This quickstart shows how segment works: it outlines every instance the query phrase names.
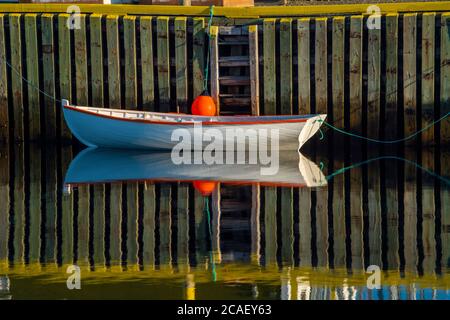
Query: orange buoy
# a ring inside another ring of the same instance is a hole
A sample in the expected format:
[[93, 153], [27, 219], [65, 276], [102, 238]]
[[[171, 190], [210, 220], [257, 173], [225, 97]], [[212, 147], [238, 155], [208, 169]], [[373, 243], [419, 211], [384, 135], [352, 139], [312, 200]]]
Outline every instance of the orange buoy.
[[195, 99], [192, 104], [191, 109], [191, 113], [194, 115], [211, 116], [215, 116], [217, 111], [216, 106], [211, 96], [205, 91]]
[[211, 181], [203, 181], [197, 180], [192, 182], [195, 189], [199, 191], [203, 196], [209, 196], [215, 189], [217, 185], [217, 182]]

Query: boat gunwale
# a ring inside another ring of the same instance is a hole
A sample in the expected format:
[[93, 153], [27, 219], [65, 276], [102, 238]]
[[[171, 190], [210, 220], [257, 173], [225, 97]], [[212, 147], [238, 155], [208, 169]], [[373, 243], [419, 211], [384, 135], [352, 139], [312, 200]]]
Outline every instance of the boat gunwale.
[[[273, 118], [278, 116], [271, 115], [259, 116], [233, 116], [229, 118], [257, 118], [259, 119], [264, 118], [266, 119], [271, 118], [273, 120], [251, 121], [245, 121], [237, 119], [236, 121], [187, 121], [183, 122], [145, 119], [130, 119], [109, 115], [102, 114], [75, 106], [69, 105], [63, 105], [64, 108], [77, 112], [108, 119], [136, 123], [140, 123], [181, 126], [199, 124], [212, 126], [229, 125], [251, 125], [268, 124], [281, 123], [279, 124], [288, 123], [303, 123], [314, 117], [319, 116], [319, 114], [307, 115], [280, 115], [280, 117], [286, 117], [289, 119], [273, 119]], [[158, 113], [158, 114], [176, 117], [177, 116], [183, 116], [196, 117], [195, 115], [181, 114], [173, 113], [175, 114], [167, 113]], [[118, 112], [144, 112], [146, 111], [141, 111], [121, 109], [117, 109]], [[109, 110], [106, 108], [95, 108], [98, 109], [104, 109]], [[87, 109], [92, 107], [83, 107]], [[108, 109], [112, 111], [116, 109]], [[198, 117], [204, 118], [202, 115]], [[293, 116], [293, 119], [289, 118]]]

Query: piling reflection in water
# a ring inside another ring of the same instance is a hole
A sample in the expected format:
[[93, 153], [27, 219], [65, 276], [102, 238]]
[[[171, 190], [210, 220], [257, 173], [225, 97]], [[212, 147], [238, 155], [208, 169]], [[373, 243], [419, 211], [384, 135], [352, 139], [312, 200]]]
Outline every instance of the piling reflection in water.
[[[312, 158], [323, 170], [326, 185], [313, 188], [260, 183], [230, 184], [219, 181], [211, 195], [205, 197], [192, 184], [196, 174], [193, 169], [181, 182], [175, 182], [176, 172], [168, 169], [165, 178], [173, 174], [174, 180], [159, 182], [155, 179], [111, 179], [119, 181], [105, 182], [84, 170], [84, 179], [91, 178], [91, 184], [79, 184], [70, 192], [63, 192], [70, 164], [76, 153], [71, 147], [29, 145], [9, 145], [0, 150], [0, 298], [175, 298], [179, 299], [232, 298], [291, 299], [448, 299], [450, 251], [449, 227], [450, 219], [449, 173], [450, 153], [425, 151], [420, 154], [407, 151], [400, 156], [385, 156], [373, 161], [336, 155], [332, 159], [318, 153]], [[83, 165], [120, 176], [132, 172], [120, 154], [116, 157], [122, 167], [108, 167], [108, 160], [89, 157]], [[66, 290], [66, 266], [78, 264], [82, 271], [82, 290]], [[377, 264], [383, 270], [380, 290], [368, 290], [366, 267]], [[148, 173], [161, 177], [160, 168], [154, 162]], [[142, 159], [142, 154], [133, 159]]]

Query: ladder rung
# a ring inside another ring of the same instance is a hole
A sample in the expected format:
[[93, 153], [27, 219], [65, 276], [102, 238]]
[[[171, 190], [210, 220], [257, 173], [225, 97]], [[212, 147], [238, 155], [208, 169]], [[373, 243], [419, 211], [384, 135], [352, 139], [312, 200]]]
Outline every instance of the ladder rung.
[[250, 78], [247, 76], [224, 76], [219, 78], [219, 81], [221, 85], [226, 85], [230, 86], [237, 85], [235, 86], [244, 85], [249, 85], [250, 83]]
[[219, 65], [225, 67], [232, 67], [249, 66], [249, 57], [247, 56], [230, 56], [228, 57], [221, 57], [219, 60]]
[[251, 98], [249, 97], [224, 97], [220, 99], [220, 103], [223, 105], [232, 106], [249, 106], [251, 102]]
[[237, 26], [220, 26], [219, 29], [219, 34], [222, 35], [248, 35], [248, 27], [246, 26], [239, 27]]

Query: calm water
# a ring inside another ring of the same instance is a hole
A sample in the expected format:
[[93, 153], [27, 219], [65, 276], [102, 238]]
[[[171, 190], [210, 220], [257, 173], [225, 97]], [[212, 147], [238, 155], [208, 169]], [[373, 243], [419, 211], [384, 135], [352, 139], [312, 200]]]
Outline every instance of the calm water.
[[[0, 299], [27, 299], [39, 298], [58, 299], [72, 298], [93, 299], [111, 298], [168, 299], [449, 299], [450, 227], [449, 167], [450, 155], [448, 151], [425, 150], [419, 154], [414, 151], [399, 152], [392, 150], [361, 156], [360, 152], [344, 153], [338, 146], [306, 155], [328, 179], [322, 186], [282, 187], [275, 184], [213, 184], [182, 182], [143, 181], [137, 176], [130, 182], [98, 182], [98, 176], [82, 177], [87, 181], [69, 187], [65, 184], [66, 174], [73, 158], [81, 151], [78, 146], [45, 146], [26, 144], [0, 148]], [[98, 166], [100, 172], [133, 173], [137, 168], [134, 161], [115, 163], [109, 158], [86, 161], [86, 166]], [[81, 267], [81, 290], [67, 290], [67, 266], [73, 264]], [[368, 289], [366, 269], [370, 264], [381, 267], [381, 289]], [[209, 196], [203, 196], [199, 190], [213, 190]]]

